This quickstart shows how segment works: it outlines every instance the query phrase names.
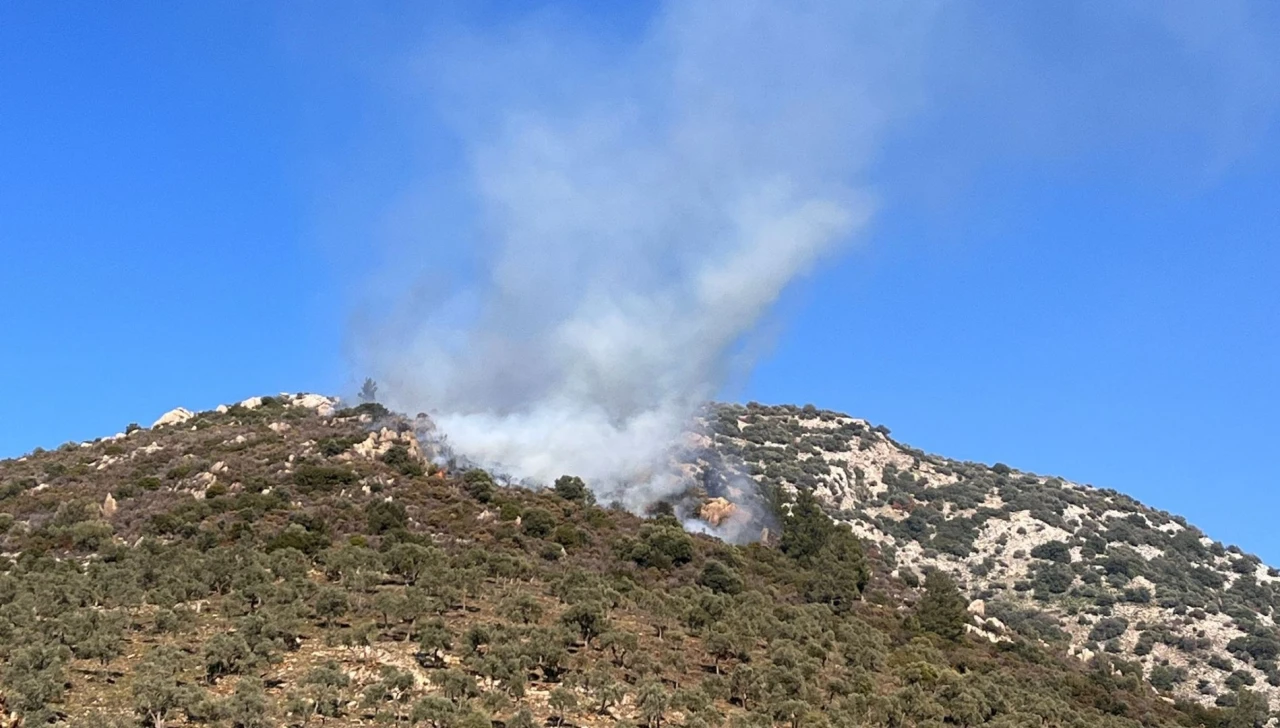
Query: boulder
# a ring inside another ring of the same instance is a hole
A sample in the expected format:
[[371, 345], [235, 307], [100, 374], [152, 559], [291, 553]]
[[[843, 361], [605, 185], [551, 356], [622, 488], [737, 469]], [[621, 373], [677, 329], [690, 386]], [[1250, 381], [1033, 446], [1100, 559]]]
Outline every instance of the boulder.
[[295, 406], [320, 411], [326, 409], [333, 410], [334, 400], [319, 394], [302, 394], [293, 398], [292, 403]]
[[106, 520], [111, 520], [118, 510], [118, 505], [112, 494], [108, 493], [103, 503], [100, 508], [101, 515]]
[[192, 412], [184, 408], [180, 407], [163, 414], [152, 426], [152, 429], [164, 426], [180, 424], [189, 420], [196, 416]]
[[699, 511], [700, 518], [713, 526], [717, 527], [734, 516], [737, 511], [736, 506], [724, 498], [712, 498], [702, 505]]

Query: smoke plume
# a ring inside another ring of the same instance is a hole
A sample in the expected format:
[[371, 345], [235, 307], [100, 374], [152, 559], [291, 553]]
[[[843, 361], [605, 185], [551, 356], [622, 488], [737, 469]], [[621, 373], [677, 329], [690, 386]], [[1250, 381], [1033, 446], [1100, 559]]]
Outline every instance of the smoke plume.
[[[874, 197], [862, 182], [888, 122], [911, 105], [918, 11], [910, 17], [850, 3], [768, 3], [700, 1], [665, 4], [642, 37], [593, 51], [583, 39], [545, 25], [494, 41], [482, 38], [450, 50], [451, 62], [433, 72], [452, 77], [460, 140], [467, 153], [474, 193], [476, 269], [445, 299], [409, 311], [364, 346], [369, 366], [397, 410], [430, 412], [456, 452], [517, 479], [546, 483], [567, 472], [585, 479], [600, 499], [638, 510], [687, 488], [668, 461], [698, 405], [717, 394], [729, 373], [748, 359], [751, 338], [782, 292], [863, 230], [874, 210]], [[474, 67], [500, 69], [476, 79]]]

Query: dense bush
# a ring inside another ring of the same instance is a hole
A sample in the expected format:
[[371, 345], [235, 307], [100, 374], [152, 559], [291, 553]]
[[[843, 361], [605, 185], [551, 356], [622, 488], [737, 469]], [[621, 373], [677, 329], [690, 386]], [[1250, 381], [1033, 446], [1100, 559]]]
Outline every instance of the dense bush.
[[677, 525], [653, 525], [647, 524], [641, 528], [640, 537], [625, 548], [627, 558], [642, 566], [667, 569], [687, 563], [693, 559], [693, 543], [687, 534]]
[[1117, 617], [1106, 617], [1095, 623], [1087, 636], [1090, 641], [1102, 642], [1116, 638], [1122, 635], [1127, 631], [1129, 624], [1127, 620]]
[[1030, 554], [1032, 557], [1065, 564], [1071, 563], [1071, 556], [1070, 547], [1065, 542], [1059, 541], [1049, 541], [1038, 545], [1030, 550]]
[[536, 537], [544, 537], [550, 534], [558, 523], [558, 518], [549, 511], [543, 508], [532, 508], [523, 512], [521, 516], [521, 529], [523, 533]]
[[298, 490], [305, 494], [317, 492], [327, 492], [356, 483], [359, 479], [359, 475], [347, 468], [332, 466], [305, 464], [298, 467], [294, 472], [293, 481]]

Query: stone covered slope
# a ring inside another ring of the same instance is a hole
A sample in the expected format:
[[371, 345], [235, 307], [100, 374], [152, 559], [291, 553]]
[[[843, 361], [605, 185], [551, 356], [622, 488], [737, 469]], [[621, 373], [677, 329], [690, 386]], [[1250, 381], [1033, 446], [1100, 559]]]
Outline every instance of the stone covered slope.
[[1147, 678], [1166, 693], [1207, 703], [1230, 703], [1232, 690], [1244, 684], [1267, 695], [1274, 706], [1280, 698], [1280, 634], [1274, 621], [1280, 600], [1280, 574], [1251, 555], [1212, 540], [1182, 518], [1147, 507], [1123, 494], [1011, 469], [946, 459], [894, 442], [887, 429], [837, 413], [804, 406], [720, 405], [708, 411], [703, 434], [715, 453], [702, 453], [700, 461], [739, 460], [758, 482], [786, 491], [801, 488], [813, 491], [835, 517], [871, 543], [909, 584], [934, 567], [949, 572], [968, 588], [976, 629], [989, 639], [1003, 640], [1016, 633], [1060, 645], [1085, 659], [1103, 650], [1140, 663]]

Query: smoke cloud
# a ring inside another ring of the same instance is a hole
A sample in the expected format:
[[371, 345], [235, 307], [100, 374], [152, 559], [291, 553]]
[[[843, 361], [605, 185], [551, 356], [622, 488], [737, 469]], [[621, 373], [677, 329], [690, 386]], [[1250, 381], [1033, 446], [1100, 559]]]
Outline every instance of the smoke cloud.
[[[364, 349], [393, 407], [431, 413], [456, 453], [515, 478], [547, 484], [565, 472], [584, 477], [600, 499], [638, 510], [688, 487], [669, 466], [670, 454], [696, 411], [747, 356], [747, 344], [784, 290], [864, 229], [875, 207], [874, 197], [860, 182], [886, 125], [910, 97], [914, 20], [870, 9], [804, 4], [699, 1], [666, 4], [643, 36], [610, 51], [586, 51], [580, 42], [556, 42], [556, 31], [544, 27], [493, 43], [480, 39], [453, 50], [446, 75], [475, 64], [504, 69], [470, 81], [485, 90], [478, 98], [461, 91], [459, 131], [474, 182], [479, 272], [446, 299], [412, 311]], [[533, 72], [503, 62], [541, 60]], [[578, 48], [559, 57], [547, 48]]]
[[[1096, 6], [981, 6], [935, 3], [760, 2], [752, 0], [686, 0], [661, 4], [638, 35], [574, 18], [540, 15], [478, 34], [441, 33], [415, 61], [414, 84], [425, 80], [434, 114], [453, 128], [462, 163], [404, 194], [393, 214], [404, 248], [377, 283], [396, 304], [354, 327], [358, 371], [376, 376], [395, 408], [432, 413], [457, 453], [514, 478], [546, 483], [567, 472], [585, 478], [600, 498], [639, 509], [688, 487], [668, 462], [696, 408], [751, 362], [762, 323], [785, 290], [864, 233], [882, 193], [901, 201], [962, 188], [971, 167], [1070, 160], [1074, 155], [1121, 149], [1136, 170], [1205, 169], [1205, 159], [1230, 159], [1271, 123], [1274, 55], [1253, 27], [1275, 27], [1275, 17], [1248, 3]], [[423, 259], [431, 270], [408, 297], [394, 283]], [[1191, 137], [1204, 143], [1171, 157]]]

